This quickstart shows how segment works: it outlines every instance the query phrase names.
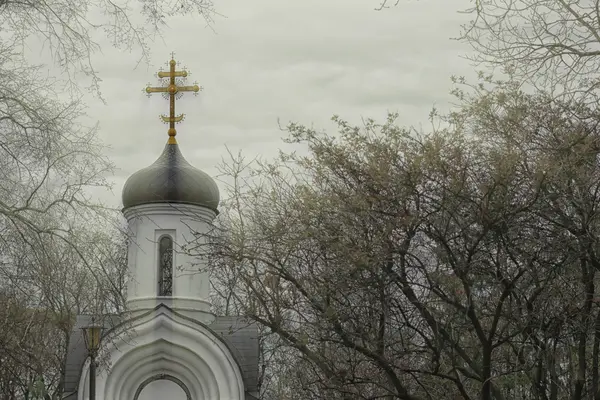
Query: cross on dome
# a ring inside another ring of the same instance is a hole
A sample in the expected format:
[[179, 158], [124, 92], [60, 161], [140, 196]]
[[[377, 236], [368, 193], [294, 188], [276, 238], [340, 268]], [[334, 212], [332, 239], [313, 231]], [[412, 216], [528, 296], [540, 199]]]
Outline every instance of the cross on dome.
[[176, 95], [181, 94], [184, 92], [194, 92], [195, 96], [203, 88], [195, 84], [191, 86], [179, 85], [175, 78], [179, 77], [184, 79], [189, 75], [185, 68], [181, 71], [177, 71], [176, 68], [177, 63], [174, 59], [174, 54], [172, 51], [171, 55], [171, 59], [168, 64], [170, 68], [168, 72], [161, 71], [157, 73], [158, 79], [169, 78], [169, 85], [158, 87], [151, 87], [149, 83], [145, 90], [149, 98], [152, 93], [163, 93], [168, 96], [170, 103], [170, 112], [168, 116], [164, 115], [161, 115], [162, 122], [169, 123], [169, 128], [168, 133], [169, 137], [168, 144], [178, 144], [175, 138], [176, 134], [175, 123], [181, 122], [184, 118], [184, 114], [175, 115], [175, 103]]

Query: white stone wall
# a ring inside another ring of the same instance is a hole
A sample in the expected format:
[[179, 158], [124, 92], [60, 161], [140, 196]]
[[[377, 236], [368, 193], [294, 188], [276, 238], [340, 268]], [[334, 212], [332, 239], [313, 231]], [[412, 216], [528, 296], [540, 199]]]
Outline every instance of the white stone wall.
[[[128, 321], [108, 334], [103, 343], [104, 367], [97, 369], [96, 388], [96, 400], [134, 400], [139, 391], [144, 394], [143, 399], [177, 400], [183, 393], [178, 385], [167, 384], [159, 394], [144, 385], [155, 376], [163, 374], [174, 378], [184, 385], [193, 400], [244, 400], [243, 378], [239, 367], [225, 343], [203, 324], [185, 318], [164, 307], [160, 308]], [[84, 365], [78, 389], [78, 400], [89, 400], [89, 362]], [[152, 386], [160, 385], [161, 381], [156, 381]]]
[[[167, 203], [158, 203], [130, 207], [123, 212], [128, 222], [131, 236], [128, 257], [129, 278], [127, 296], [128, 309], [133, 313], [147, 311], [162, 303], [179, 312], [209, 323], [211, 318], [209, 297], [210, 285], [206, 260], [190, 257], [181, 250], [196, 238], [194, 232], [207, 233], [216, 215], [214, 211], [198, 206]], [[169, 297], [158, 297], [158, 240], [165, 234], [170, 235], [174, 242], [173, 296]]]

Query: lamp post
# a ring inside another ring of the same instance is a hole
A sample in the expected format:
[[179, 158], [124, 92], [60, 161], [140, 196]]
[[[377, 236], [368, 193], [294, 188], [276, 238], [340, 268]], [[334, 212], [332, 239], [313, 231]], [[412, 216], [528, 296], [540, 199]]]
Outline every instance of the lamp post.
[[100, 344], [103, 328], [101, 325], [95, 324], [93, 318], [91, 324], [82, 328], [85, 343], [90, 359], [89, 384], [89, 400], [95, 400], [95, 389], [96, 367], [95, 359], [100, 346]]

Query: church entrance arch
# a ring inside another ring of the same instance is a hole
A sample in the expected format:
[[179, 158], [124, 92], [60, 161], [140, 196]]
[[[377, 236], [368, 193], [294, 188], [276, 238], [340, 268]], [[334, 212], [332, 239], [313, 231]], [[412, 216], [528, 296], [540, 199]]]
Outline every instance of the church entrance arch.
[[[178, 386], [183, 392], [185, 396], [185, 400], [192, 400], [191, 394], [189, 390], [183, 382], [177, 378], [173, 376], [166, 374], [158, 374], [149, 378], [142, 382], [136, 391], [133, 400], [148, 400], [155, 397], [151, 394], [146, 395], [146, 393], [140, 397], [140, 395], [145, 388], [155, 382], [163, 380], [168, 381]], [[169, 398], [176, 400], [180, 400], [177, 398], [173, 398], [171, 395]], [[161, 396], [158, 397], [162, 398]]]

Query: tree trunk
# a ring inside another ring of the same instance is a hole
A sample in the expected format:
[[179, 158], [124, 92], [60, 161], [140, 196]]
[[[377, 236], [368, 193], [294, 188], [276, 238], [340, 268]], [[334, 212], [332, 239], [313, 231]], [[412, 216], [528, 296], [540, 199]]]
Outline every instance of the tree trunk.
[[483, 382], [481, 398], [483, 400], [492, 400], [492, 395], [491, 372], [491, 358], [492, 348], [490, 344], [486, 343], [483, 349], [483, 355], [482, 376]]
[[600, 312], [597, 311], [595, 322], [595, 329], [593, 349], [592, 358], [592, 391], [594, 400], [600, 400], [599, 383], [599, 366], [600, 344]]

